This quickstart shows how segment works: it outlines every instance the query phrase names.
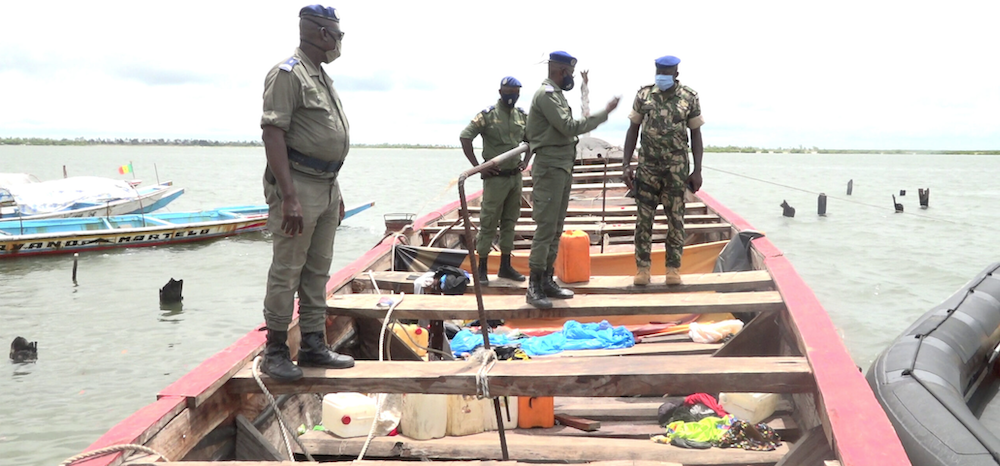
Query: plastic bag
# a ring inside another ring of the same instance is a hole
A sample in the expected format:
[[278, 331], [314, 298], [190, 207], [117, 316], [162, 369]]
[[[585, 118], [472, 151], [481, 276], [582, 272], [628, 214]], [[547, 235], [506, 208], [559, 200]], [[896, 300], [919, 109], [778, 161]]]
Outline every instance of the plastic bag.
[[738, 333], [744, 325], [742, 321], [734, 319], [711, 323], [707, 323], [701, 324], [694, 322], [689, 325], [689, 336], [694, 342], [701, 343], [714, 343], [722, 340], [729, 335]]
[[[483, 336], [472, 332], [468, 329], [461, 329], [450, 342], [451, 349], [456, 357], [460, 357], [464, 353], [472, 353], [475, 348], [483, 345]], [[490, 333], [490, 338], [491, 346], [501, 346], [510, 343], [510, 339], [506, 335]]]
[[565, 323], [562, 331], [539, 337], [528, 338], [521, 343], [521, 348], [530, 356], [552, 354], [567, 350], [590, 349], [614, 349], [632, 347], [635, 343], [633, 333], [623, 326], [614, 327], [606, 321], [599, 323], [587, 323], [583, 324], [572, 320]]

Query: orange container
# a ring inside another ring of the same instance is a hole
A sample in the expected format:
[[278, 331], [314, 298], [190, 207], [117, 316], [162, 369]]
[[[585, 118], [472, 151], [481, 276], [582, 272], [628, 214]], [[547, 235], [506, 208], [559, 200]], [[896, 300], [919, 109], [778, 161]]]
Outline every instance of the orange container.
[[519, 428], [532, 428], [537, 427], [546, 428], [553, 427], [555, 423], [554, 416], [554, 397], [528, 397], [520, 396], [518, 399], [518, 419], [517, 424]]
[[591, 272], [590, 253], [590, 237], [586, 232], [578, 230], [570, 230], [563, 232], [560, 240], [558, 253], [555, 264], [555, 274], [563, 283], [573, 283], [589, 281]]

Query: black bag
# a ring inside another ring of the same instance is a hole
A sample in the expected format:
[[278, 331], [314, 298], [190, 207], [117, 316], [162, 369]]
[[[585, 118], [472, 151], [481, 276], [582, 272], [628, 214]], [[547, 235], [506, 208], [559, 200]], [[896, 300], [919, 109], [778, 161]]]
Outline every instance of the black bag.
[[468, 277], [463, 270], [453, 266], [443, 265], [439, 267], [434, 276], [435, 286], [443, 295], [461, 295], [465, 293], [469, 281]]

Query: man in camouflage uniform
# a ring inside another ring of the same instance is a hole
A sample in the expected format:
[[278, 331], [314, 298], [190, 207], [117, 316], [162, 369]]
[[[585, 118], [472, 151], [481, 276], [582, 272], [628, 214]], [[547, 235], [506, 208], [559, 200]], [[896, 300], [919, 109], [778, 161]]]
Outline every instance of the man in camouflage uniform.
[[332, 258], [335, 232], [345, 211], [336, 178], [349, 149], [349, 125], [331, 79], [320, 66], [340, 57], [342, 34], [335, 8], [312, 5], [300, 9], [299, 31], [300, 43], [293, 56], [272, 68], [265, 79], [261, 125], [267, 162], [264, 179], [264, 192], [269, 208], [268, 229], [272, 232], [273, 254], [264, 301], [264, 315], [267, 328], [267, 341], [262, 369], [270, 377], [283, 381], [293, 381], [302, 378], [302, 370], [291, 362], [287, 331], [292, 319], [295, 295], [298, 291], [301, 339], [298, 363], [304, 367], [344, 368], [354, 366], [354, 359], [330, 351], [325, 339], [326, 289]]
[[[475, 248], [479, 258], [478, 271], [480, 284], [488, 284], [488, 256], [499, 225], [500, 229], [499, 245], [501, 252], [501, 262], [498, 277], [523, 282], [526, 278], [510, 265], [514, 241], [514, 228], [520, 215], [522, 177], [521, 172], [525, 167], [519, 158], [513, 158], [483, 174], [483, 190], [480, 219], [480, 225]], [[514, 106], [519, 97], [521, 84], [517, 79], [509, 76], [502, 79], [499, 91], [500, 97], [498, 103], [478, 113], [460, 135], [460, 142], [466, 156], [474, 167], [478, 165], [471, 141], [479, 134], [483, 138], [483, 160], [487, 161], [518, 146], [523, 140], [527, 117], [523, 110]]]
[[566, 52], [558, 51], [550, 54], [548, 64], [548, 77], [534, 95], [529, 113], [526, 132], [530, 147], [537, 157], [532, 168], [533, 189], [532, 194], [532, 218], [537, 223], [529, 258], [530, 274], [526, 302], [537, 308], [549, 308], [553, 305], [548, 298], [565, 299], [572, 298], [574, 292], [560, 287], [553, 279], [554, 267], [567, 209], [572, 182], [572, 173], [576, 154], [577, 136], [592, 130], [608, 119], [608, 114], [617, 107], [619, 98], [612, 99], [603, 110], [583, 119], [577, 120], [573, 118], [572, 111], [562, 91], [573, 89], [573, 75], [577, 60]]
[[[678, 284], [682, 281], [679, 272], [685, 239], [684, 228], [684, 196], [685, 186], [695, 193], [702, 185], [701, 165], [703, 152], [701, 128], [704, 122], [697, 93], [677, 81], [679, 59], [671, 55], [656, 59], [656, 83], [642, 87], [638, 92], [629, 116], [630, 124], [625, 141], [623, 179], [635, 195], [638, 212], [634, 243], [637, 273], [634, 279], [634, 285], [647, 285], [650, 281], [651, 250], [653, 222], [658, 204], [662, 204], [669, 221], [666, 248], [666, 284]], [[641, 126], [642, 135], [638, 170], [634, 172], [630, 164]], [[688, 147], [688, 130], [694, 161], [694, 169], [689, 174]]]

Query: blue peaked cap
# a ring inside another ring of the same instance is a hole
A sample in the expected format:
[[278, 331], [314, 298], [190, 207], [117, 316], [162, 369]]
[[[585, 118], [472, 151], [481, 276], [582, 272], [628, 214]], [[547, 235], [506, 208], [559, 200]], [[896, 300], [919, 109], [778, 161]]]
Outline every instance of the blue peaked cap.
[[680, 63], [680, 59], [674, 56], [668, 56], [664, 56], [656, 59], [655, 63], [657, 67], [671, 67], [676, 66]]
[[511, 76], [506, 76], [501, 81], [501, 86], [518, 87], [522, 87], [522, 84], [515, 78]]
[[562, 51], [556, 51], [549, 54], [549, 60], [554, 62], [575, 66], [577, 62], [577, 59], [566, 52]]
[[318, 4], [314, 4], [302, 8], [299, 13], [299, 17], [308, 16], [314, 16], [334, 21], [339, 23], [339, 18], [336, 12], [336, 9], [332, 7], [325, 7]]

